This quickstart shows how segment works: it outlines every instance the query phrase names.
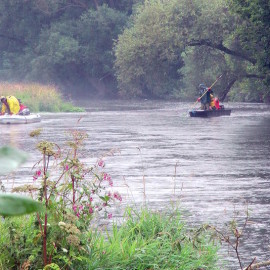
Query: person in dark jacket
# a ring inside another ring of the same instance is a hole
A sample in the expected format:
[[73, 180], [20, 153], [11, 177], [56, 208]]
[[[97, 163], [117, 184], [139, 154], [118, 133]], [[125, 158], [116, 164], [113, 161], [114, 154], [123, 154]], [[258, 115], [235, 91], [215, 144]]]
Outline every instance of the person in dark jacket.
[[211, 101], [211, 96], [209, 95], [213, 94], [213, 90], [212, 92], [211, 88], [207, 88], [204, 83], [199, 85], [199, 90], [200, 98], [198, 98], [198, 102], [199, 100], [201, 103], [201, 109], [204, 110], [209, 110], [209, 106]]

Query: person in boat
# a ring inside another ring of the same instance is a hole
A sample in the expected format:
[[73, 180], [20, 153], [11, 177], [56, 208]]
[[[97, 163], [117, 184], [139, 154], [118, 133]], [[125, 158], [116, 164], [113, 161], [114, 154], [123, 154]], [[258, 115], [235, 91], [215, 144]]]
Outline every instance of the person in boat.
[[218, 97], [215, 97], [214, 99], [214, 103], [215, 109], [220, 110], [221, 108], [221, 106], [220, 106]]
[[217, 109], [215, 105], [215, 99], [213, 94], [210, 94], [210, 109], [215, 110]]
[[30, 111], [28, 107], [22, 103], [20, 99], [18, 99], [20, 107], [19, 114], [20, 115], [30, 115]]
[[212, 94], [213, 96], [213, 92], [211, 88], [207, 88], [204, 83], [199, 85], [199, 90], [200, 98], [198, 98], [198, 102], [199, 100], [201, 103], [201, 109], [204, 110], [209, 110], [209, 106], [210, 106], [211, 99], [210, 95]]
[[19, 102], [17, 98], [13, 96], [9, 96], [5, 97], [6, 96], [1, 96], [0, 99], [2, 104], [1, 115], [7, 114], [11, 115], [14, 114], [18, 114], [20, 109], [20, 107]]

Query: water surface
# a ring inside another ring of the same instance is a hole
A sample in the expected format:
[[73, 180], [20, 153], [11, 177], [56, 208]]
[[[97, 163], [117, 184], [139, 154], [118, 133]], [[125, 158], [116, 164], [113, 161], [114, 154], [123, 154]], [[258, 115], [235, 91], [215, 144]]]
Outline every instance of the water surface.
[[[85, 101], [78, 104], [86, 108], [87, 113], [73, 114], [64, 113], [54, 114], [42, 114], [42, 122], [37, 124], [1, 126], [1, 145], [11, 144], [30, 153], [30, 157], [27, 163], [7, 181], [3, 179], [8, 189], [13, 186], [32, 181], [32, 175], [31, 168], [38, 159], [38, 153], [35, 149], [36, 139], [28, 137], [29, 132], [37, 128], [44, 128], [41, 138], [63, 144], [70, 130], [76, 128], [85, 131], [89, 136], [85, 146], [84, 155], [84, 161], [91, 163], [112, 149], [115, 149], [115, 155], [105, 158], [107, 171], [112, 175], [116, 189], [121, 191], [124, 197], [123, 206], [129, 204], [131, 200], [139, 205], [146, 199], [150, 207], [160, 210], [167, 209], [172, 200], [177, 200], [185, 211], [188, 221], [195, 224], [208, 223], [221, 227], [233, 218], [236, 209], [239, 213], [240, 220], [244, 221], [247, 204], [250, 211], [251, 221], [248, 225], [248, 231], [244, 240], [244, 245], [240, 247], [240, 252], [243, 256], [243, 262], [247, 266], [255, 256], [259, 261], [269, 259], [270, 211], [269, 205], [270, 179], [270, 164], [269, 160], [270, 140], [270, 106], [260, 104], [224, 104], [232, 109], [232, 115], [206, 119], [190, 118], [187, 113], [190, 103], [144, 101], [137, 102], [123, 101]], [[239, 269], [233, 255], [230, 259], [229, 269]], [[117, 208], [114, 215], [120, 215], [121, 211]], [[143, 195], [145, 186], [146, 197]]]

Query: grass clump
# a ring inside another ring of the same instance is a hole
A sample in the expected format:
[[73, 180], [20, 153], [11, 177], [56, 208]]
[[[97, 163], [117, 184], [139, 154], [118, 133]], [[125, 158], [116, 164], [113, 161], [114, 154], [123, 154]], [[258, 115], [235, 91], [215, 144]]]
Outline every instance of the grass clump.
[[176, 269], [180, 270], [211, 269], [219, 269], [217, 266], [217, 246], [210, 241], [210, 236], [203, 230], [188, 231], [178, 211], [169, 215], [149, 211], [146, 209], [140, 213], [136, 213], [130, 209], [127, 212], [125, 223], [118, 227], [114, 224], [112, 232], [108, 234], [107, 238], [97, 234], [91, 236], [91, 251], [88, 263], [88, 269], [136, 269], [140, 270], [147, 269]]
[[[56, 253], [53, 257], [53, 263], [58, 266], [67, 266], [61, 269], [102, 270], [110, 269], [125, 270], [167, 269], [174, 270], [197, 270], [201, 269], [216, 270], [220, 269], [218, 266], [217, 245], [210, 240], [210, 236], [207, 231], [187, 228], [178, 211], [167, 215], [163, 213], [153, 212], [145, 209], [138, 213], [131, 209], [128, 209], [125, 217], [125, 222], [120, 226], [113, 225], [112, 230], [105, 235], [101, 232], [95, 232], [90, 230], [83, 235], [80, 231], [70, 235], [71, 224], [61, 222], [57, 223], [51, 222], [47, 232], [52, 238], [50, 242], [55, 244], [49, 246], [51, 254]], [[2, 269], [22, 269], [19, 267], [27, 263], [32, 267], [28, 269], [41, 269], [41, 261], [42, 253], [41, 249], [42, 237], [38, 229], [34, 215], [30, 215], [18, 218], [10, 218], [0, 221], [0, 248], [2, 251], [0, 254], [0, 270], [2, 266], [8, 267]], [[68, 237], [66, 237], [64, 231], [68, 229]], [[68, 242], [72, 240], [72, 244]], [[63, 230], [62, 225], [65, 226]], [[67, 267], [69, 264], [71, 268]]]
[[43, 85], [35, 83], [30, 84], [16, 83], [0, 83], [0, 95], [7, 96], [12, 95], [19, 99], [26, 105], [27, 105], [32, 112], [81, 112], [85, 111], [84, 109], [79, 107], [73, 106], [71, 102], [64, 101], [62, 96], [59, 90], [55, 86], [51, 85]]

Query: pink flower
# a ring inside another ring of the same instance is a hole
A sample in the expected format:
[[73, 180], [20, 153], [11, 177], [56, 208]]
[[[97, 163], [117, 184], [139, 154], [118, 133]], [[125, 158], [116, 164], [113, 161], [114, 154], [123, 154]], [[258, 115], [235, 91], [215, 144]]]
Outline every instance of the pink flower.
[[93, 208], [91, 207], [89, 207], [89, 213], [92, 214], [93, 212]]
[[76, 214], [77, 217], [80, 217], [80, 213], [78, 211]]
[[67, 165], [65, 165], [65, 170], [68, 171], [69, 170], [69, 166]]
[[37, 170], [34, 175], [33, 177], [33, 181], [35, 181], [39, 178], [41, 174], [41, 170]]
[[104, 173], [103, 178], [104, 180], [108, 181], [109, 185], [112, 186], [113, 186], [113, 182], [110, 175], [106, 173]]
[[77, 210], [77, 206], [74, 204], [72, 208], [74, 212]]
[[111, 186], [113, 186], [113, 181], [111, 180], [109, 180], [109, 186], [113, 187]]
[[100, 167], [104, 167], [105, 165], [104, 161], [101, 159], [98, 161], [98, 166]]
[[80, 205], [79, 208], [81, 210], [83, 210], [83, 205]]
[[93, 198], [91, 197], [89, 199], [91, 203], [93, 200]]
[[108, 219], [111, 219], [112, 217], [112, 213], [109, 213], [108, 215]]
[[114, 194], [114, 198], [120, 201], [122, 201], [122, 198], [120, 194], [116, 192]]

